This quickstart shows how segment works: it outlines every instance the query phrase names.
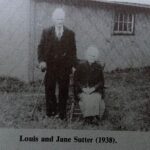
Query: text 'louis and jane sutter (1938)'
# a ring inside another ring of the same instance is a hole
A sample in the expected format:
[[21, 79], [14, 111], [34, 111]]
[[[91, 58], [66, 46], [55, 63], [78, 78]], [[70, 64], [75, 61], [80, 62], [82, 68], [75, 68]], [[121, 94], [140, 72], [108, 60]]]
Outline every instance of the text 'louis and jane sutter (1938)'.
[[77, 143], [101, 143], [116, 144], [117, 142], [115, 138], [113, 137], [99, 137], [101, 136], [97, 137], [83, 137], [75, 136], [71, 137], [55, 136], [46, 137], [30, 136], [26, 136], [20, 135], [19, 140], [21, 142], [49, 142], [64, 143], [72, 143], [70, 142]]

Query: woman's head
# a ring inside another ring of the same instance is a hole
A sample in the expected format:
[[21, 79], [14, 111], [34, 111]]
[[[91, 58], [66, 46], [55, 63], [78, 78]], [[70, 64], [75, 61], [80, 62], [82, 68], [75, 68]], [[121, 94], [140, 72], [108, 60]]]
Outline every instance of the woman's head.
[[86, 51], [85, 54], [85, 59], [90, 63], [92, 63], [98, 60], [99, 56], [99, 51], [97, 47], [93, 46], [89, 46]]

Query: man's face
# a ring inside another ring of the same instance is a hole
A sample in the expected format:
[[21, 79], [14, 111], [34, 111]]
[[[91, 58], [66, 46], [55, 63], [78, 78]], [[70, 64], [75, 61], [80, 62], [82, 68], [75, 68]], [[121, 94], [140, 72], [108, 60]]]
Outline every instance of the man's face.
[[62, 16], [61, 14], [57, 16], [54, 17], [56, 18], [53, 18], [54, 24], [56, 27], [62, 27], [64, 24], [64, 20], [65, 20], [64, 16]]

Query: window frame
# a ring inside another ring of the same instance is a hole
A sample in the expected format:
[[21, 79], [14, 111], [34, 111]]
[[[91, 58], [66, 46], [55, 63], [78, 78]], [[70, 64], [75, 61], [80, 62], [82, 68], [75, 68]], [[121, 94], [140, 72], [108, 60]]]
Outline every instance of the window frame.
[[[135, 13], [131, 12], [123, 11], [115, 11], [113, 21], [113, 35], [134, 35], [135, 33]], [[124, 22], [125, 15], [127, 18], [127, 22], [126, 20], [127, 28], [128, 28], [128, 25], [131, 24], [131, 31], [129, 31], [129, 29], [126, 30], [128, 31], [122, 31], [125, 29], [120, 30], [119, 28], [119, 26], [120, 28], [119, 23], [122, 23], [122, 27], [124, 27], [125, 20]], [[123, 15], [123, 19], [121, 22], [120, 19], [121, 13]], [[115, 30], [115, 24], [117, 23], [118, 30]], [[129, 21], [129, 18], [131, 14], [132, 19], [133, 20]], [[117, 17], [117, 22], [116, 20]]]

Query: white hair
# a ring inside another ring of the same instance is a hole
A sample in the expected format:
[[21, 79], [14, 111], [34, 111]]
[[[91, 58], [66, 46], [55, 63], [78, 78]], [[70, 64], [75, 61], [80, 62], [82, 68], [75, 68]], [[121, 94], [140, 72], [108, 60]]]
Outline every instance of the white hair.
[[95, 46], [89, 46], [87, 49], [86, 53], [85, 51], [85, 56], [88, 56], [86, 55], [91, 54], [97, 57], [98, 59], [99, 55], [99, 51], [97, 47]]
[[65, 19], [65, 12], [63, 8], [56, 8], [52, 14], [52, 19], [54, 20], [58, 18], [62, 18]]

